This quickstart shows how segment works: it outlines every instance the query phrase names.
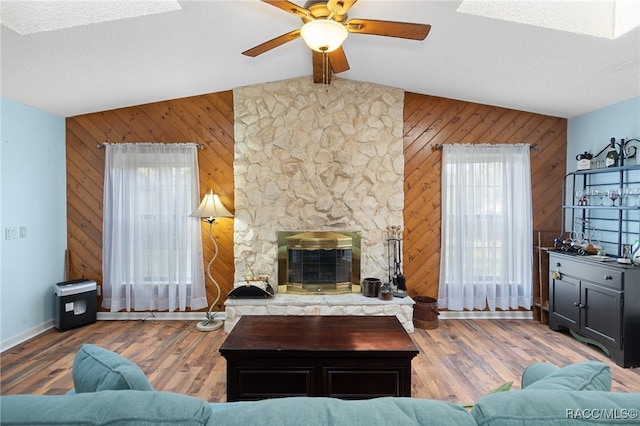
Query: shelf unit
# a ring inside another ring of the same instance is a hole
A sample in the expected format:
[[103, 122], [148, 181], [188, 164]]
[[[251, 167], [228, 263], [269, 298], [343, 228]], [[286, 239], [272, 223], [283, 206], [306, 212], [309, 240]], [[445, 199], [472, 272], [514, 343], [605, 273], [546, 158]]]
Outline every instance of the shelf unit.
[[612, 202], [607, 197], [600, 197], [600, 201], [590, 198], [587, 205], [577, 205], [575, 191], [580, 189], [584, 193], [594, 190], [604, 191], [608, 189], [635, 187], [640, 189], [640, 165], [626, 166], [576, 171], [564, 176], [562, 192], [564, 203], [562, 207], [562, 231], [559, 239], [573, 238], [578, 239], [575, 233], [579, 231], [586, 241], [602, 244], [607, 254], [621, 257], [623, 253], [623, 246], [640, 239], [640, 195], [628, 197], [634, 205], [622, 205], [624, 199], [620, 198], [614, 201], [614, 205], [606, 205]]

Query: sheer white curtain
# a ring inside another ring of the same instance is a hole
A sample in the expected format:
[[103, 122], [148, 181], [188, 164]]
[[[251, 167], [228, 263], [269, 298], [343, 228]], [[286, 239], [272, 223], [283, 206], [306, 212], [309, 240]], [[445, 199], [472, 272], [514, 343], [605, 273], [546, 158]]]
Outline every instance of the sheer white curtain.
[[197, 148], [195, 144], [121, 144], [105, 144], [106, 154], [104, 179], [103, 220], [103, 306], [113, 312], [124, 310], [147, 311], [152, 310], [167, 311], [184, 310], [188, 307], [195, 310], [207, 307], [204, 277], [200, 221], [189, 216], [199, 203]]
[[482, 309], [488, 306], [490, 310], [501, 309], [532, 308], [532, 209], [531, 204], [530, 149], [528, 145], [444, 145], [442, 171], [442, 230], [440, 276], [438, 305], [449, 310]]

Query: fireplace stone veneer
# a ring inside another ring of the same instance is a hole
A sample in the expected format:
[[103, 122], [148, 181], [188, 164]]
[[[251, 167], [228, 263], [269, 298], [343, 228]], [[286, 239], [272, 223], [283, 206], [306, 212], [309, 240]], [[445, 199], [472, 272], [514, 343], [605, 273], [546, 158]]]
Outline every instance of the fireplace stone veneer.
[[409, 296], [385, 301], [370, 297], [366, 297], [360, 294], [326, 295], [307, 295], [279, 294], [272, 298], [260, 299], [226, 299], [225, 304], [225, 312], [226, 318], [224, 328], [228, 334], [243, 315], [289, 315], [293, 316], [316, 315], [355, 315], [396, 316], [408, 333], [414, 333], [413, 316], [413, 306], [415, 302]]
[[403, 128], [404, 90], [396, 88], [335, 78], [329, 86], [315, 84], [309, 76], [237, 88], [233, 90], [234, 114], [234, 264], [234, 282], [242, 282], [248, 274], [264, 274], [274, 278], [273, 285], [279, 276], [277, 231], [293, 230], [360, 231], [361, 254], [359, 279], [352, 277], [352, 284], [359, 285], [362, 277], [386, 277], [388, 265], [383, 235], [388, 226], [404, 227], [404, 181]]

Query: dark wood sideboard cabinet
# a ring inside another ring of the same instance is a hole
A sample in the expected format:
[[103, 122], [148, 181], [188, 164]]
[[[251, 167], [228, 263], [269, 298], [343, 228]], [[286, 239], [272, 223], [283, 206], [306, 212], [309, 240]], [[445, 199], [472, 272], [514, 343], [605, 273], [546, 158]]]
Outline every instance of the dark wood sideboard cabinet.
[[616, 364], [622, 367], [640, 367], [640, 267], [620, 264], [616, 262], [603, 262], [591, 259], [587, 256], [551, 251], [549, 255], [549, 327], [553, 330], [567, 329], [577, 338], [598, 346], [606, 352]]

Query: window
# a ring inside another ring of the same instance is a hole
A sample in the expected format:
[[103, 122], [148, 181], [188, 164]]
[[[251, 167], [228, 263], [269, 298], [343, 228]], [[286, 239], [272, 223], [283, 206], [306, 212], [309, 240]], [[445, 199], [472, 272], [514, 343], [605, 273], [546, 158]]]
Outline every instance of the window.
[[439, 298], [438, 305], [451, 310], [474, 309], [515, 309], [520, 307], [531, 308], [532, 226], [529, 145], [445, 145], [443, 151], [442, 202], [442, 230]]
[[194, 144], [107, 144], [105, 168], [103, 238], [103, 307], [115, 312], [125, 309], [138, 311], [199, 309], [207, 306], [204, 278], [200, 221], [188, 216], [198, 203], [198, 180], [197, 149]]

